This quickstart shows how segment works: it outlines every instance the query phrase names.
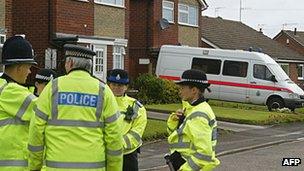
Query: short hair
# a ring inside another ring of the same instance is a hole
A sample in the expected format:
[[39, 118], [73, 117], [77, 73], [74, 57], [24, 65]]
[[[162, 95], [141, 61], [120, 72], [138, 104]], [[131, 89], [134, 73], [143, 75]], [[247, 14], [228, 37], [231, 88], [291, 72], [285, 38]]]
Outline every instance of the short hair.
[[66, 61], [71, 60], [74, 62], [74, 65], [72, 69], [75, 68], [79, 68], [84, 69], [90, 73], [93, 71], [91, 71], [92, 69], [93, 63], [91, 59], [84, 58], [72, 57], [68, 57], [67, 56]]

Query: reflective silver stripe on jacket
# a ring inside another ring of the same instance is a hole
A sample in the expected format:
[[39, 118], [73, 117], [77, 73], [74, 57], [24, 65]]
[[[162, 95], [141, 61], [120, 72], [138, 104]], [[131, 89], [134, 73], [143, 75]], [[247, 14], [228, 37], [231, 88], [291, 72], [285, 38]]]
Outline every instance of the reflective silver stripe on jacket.
[[0, 87], [0, 95], [4, 89], [8, 84], [9, 83], [5, 83], [4, 85]]
[[122, 149], [118, 150], [111, 150], [107, 149], [107, 155], [118, 156], [118, 155], [122, 155], [123, 151]]
[[52, 161], [46, 160], [46, 165], [47, 167], [58, 168], [73, 168], [77, 169], [94, 168], [101, 168], [105, 167], [106, 164], [105, 161], [97, 162], [66, 162]]
[[28, 150], [33, 152], [37, 152], [42, 151], [44, 150], [44, 146], [43, 145], [41, 146], [33, 146], [28, 144]]
[[[14, 166], [27, 167], [28, 165], [28, 164], [27, 160], [1, 160], [0, 158], [0, 166]], [[1, 171], [1, 167], [0, 169]]]
[[196, 154], [195, 152], [193, 156], [197, 158], [198, 159], [208, 161], [210, 162], [213, 161], [212, 158], [212, 156], [207, 155], [196, 152]]
[[72, 120], [48, 120], [48, 125], [57, 126], [65, 126], [76, 127], [80, 127], [97, 128], [103, 128], [104, 126], [104, 124], [100, 122], [92, 121], [88, 121]]
[[33, 99], [34, 99], [37, 97], [32, 94], [29, 95], [28, 95], [24, 101], [23, 102], [23, 103], [19, 109], [16, 115], [17, 117], [22, 118], [22, 117], [31, 103]]
[[105, 123], [111, 123], [116, 121], [120, 116], [120, 112], [119, 111], [117, 112], [111, 116], [105, 119]]
[[172, 148], [190, 148], [190, 143], [189, 142], [183, 143], [185, 142], [179, 142], [177, 143], [169, 144], [169, 147]]
[[48, 115], [38, 109], [37, 106], [34, 107], [35, 115], [42, 119], [46, 121], [48, 120]]
[[98, 95], [99, 103], [97, 103], [96, 110], [96, 115], [95, 113], [96, 117], [96, 121], [99, 122], [101, 117], [103, 104], [104, 91], [105, 87], [104, 82], [103, 84], [100, 80], [99, 82], [99, 91]]
[[135, 100], [135, 104], [133, 106], [133, 113], [134, 113], [132, 117], [132, 120], [136, 118], [137, 118], [139, 109], [141, 107], [138, 103], [140, 102], [136, 101]]
[[56, 120], [58, 116], [58, 78], [57, 78], [53, 80], [52, 85], [52, 111], [51, 116], [52, 114], [52, 120]]
[[125, 148], [127, 149], [131, 149], [131, 143], [127, 135], [124, 135], [123, 137], [125, 142], [126, 142], [127, 147]]
[[19, 118], [10, 118], [6, 119], [0, 120], [0, 128], [1, 126], [12, 125], [24, 125], [28, 124], [28, 122], [20, 120]]
[[125, 135], [123, 137], [127, 145], [126, 149], [131, 149], [131, 143], [129, 137], [127, 136], [129, 133], [129, 135], [133, 136], [136, 141], [140, 144], [142, 143], [141, 136], [136, 132], [131, 130], [127, 133], [127, 135]]
[[199, 171], [201, 169], [200, 166], [199, 166], [193, 161], [191, 157], [190, 157], [188, 158], [187, 159], [188, 163], [192, 170], [195, 171]]

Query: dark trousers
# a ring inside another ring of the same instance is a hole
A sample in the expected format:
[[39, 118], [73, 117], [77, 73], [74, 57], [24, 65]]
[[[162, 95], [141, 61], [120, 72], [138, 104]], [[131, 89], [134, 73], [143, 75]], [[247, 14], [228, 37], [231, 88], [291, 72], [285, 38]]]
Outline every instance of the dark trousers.
[[138, 150], [135, 150], [135, 151], [129, 154], [124, 155], [123, 158], [123, 171], [138, 171]]

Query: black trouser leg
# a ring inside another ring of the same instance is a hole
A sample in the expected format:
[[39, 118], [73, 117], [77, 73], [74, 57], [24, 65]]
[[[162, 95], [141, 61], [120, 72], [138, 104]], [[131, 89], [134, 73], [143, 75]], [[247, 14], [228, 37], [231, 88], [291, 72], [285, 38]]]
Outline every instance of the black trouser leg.
[[135, 151], [129, 154], [123, 156], [123, 171], [138, 171], [138, 157], [137, 150], [135, 150]]

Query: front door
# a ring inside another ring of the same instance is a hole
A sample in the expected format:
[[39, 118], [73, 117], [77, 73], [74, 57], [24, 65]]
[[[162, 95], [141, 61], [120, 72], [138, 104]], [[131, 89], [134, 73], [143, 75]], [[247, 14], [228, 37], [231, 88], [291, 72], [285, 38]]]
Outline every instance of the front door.
[[100, 79], [104, 81], [106, 81], [107, 62], [106, 50], [106, 46], [97, 45], [93, 45], [95, 46], [92, 46], [94, 51], [96, 52], [96, 56], [94, 56], [93, 61], [93, 75]]

